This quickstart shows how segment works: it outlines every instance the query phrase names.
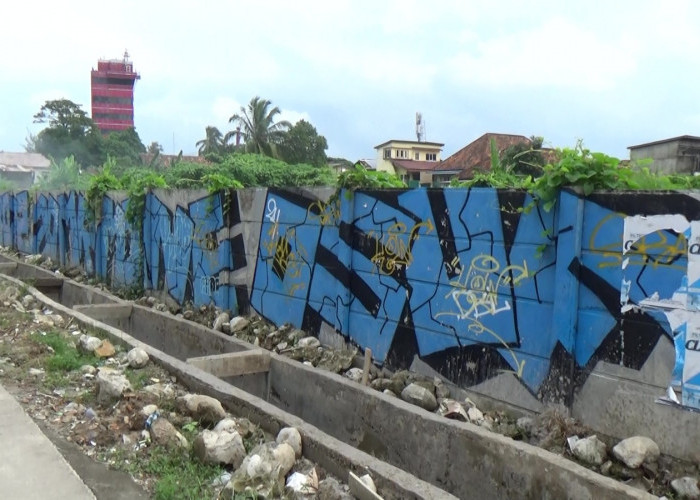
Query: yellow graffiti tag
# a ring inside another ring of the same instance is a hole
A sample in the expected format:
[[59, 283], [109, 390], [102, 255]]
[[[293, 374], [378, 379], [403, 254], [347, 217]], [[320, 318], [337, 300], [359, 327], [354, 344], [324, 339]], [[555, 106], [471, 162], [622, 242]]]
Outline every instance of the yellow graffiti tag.
[[425, 229], [424, 234], [429, 234], [435, 229], [431, 219], [425, 221], [414, 225], [408, 233], [407, 226], [403, 223], [398, 222], [390, 226], [385, 233], [380, 236], [372, 230], [367, 235], [375, 240], [375, 252], [370, 261], [376, 265], [380, 273], [387, 274], [392, 274], [395, 270], [408, 267], [413, 262], [412, 248], [413, 244], [420, 236], [419, 232], [421, 228]]
[[[318, 219], [320, 225], [324, 226], [327, 225], [335, 225], [338, 220], [340, 220], [340, 203], [338, 199], [332, 201], [326, 202], [319, 200], [311, 204], [307, 209], [307, 220], [313, 220]], [[317, 214], [313, 212], [319, 212]]]
[[[308, 253], [304, 246], [296, 238], [296, 229], [290, 228], [282, 237], [276, 238], [279, 230], [277, 221], [269, 227], [267, 232], [268, 240], [261, 242], [261, 246], [266, 250], [268, 255], [273, 256], [270, 260], [270, 265], [284, 271], [284, 284], [288, 295], [293, 295], [296, 291], [305, 289], [306, 284], [301, 281], [304, 263], [302, 260], [308, 259]], [[296, 252], [291, 250], [291, 240], [295, 240]]]
[[[687, 255], [688, 249], [688, 242], [684, 235], [679, 233], [673, 242], [664, 231], [656, 231], [645, 235], [633, 242], [623, 242], [621, 236], [619, 240], [603, 245], [597, 244], [599, 233], [606, 224], [616, 217], [623, 218], [626, 214], [612, 213], [600, 220], [593, 230], [589, 242], [589, 248], [593, 251], [601, 254], [607, 260], [598, 264], [598, 268], [618, 267], [622, 265], [623, 260], [628, 259], [627, 266], [643, 266], [648, 265], [655, 268], [664, 267], [675, 269], [686, 270], [684, 266], [675, 262], [680, 258]], [[624, 245], [628, 246], [626, 254], [622, 253]]]
[[444, 297], [452, 299], [457, 310], [438, 313], [435, 317], [446, 316], [452, 316], [469, 322], [467, 330], [476, 336], [484, 334], [490, 336], [503, 346], [508, 352], [517, 368], [515, 372], [516, 376], [521, 377], [526, 360], [519, 360], [516, 354], [504, 340], [501, 336], [481, 322], [480, 318], [484, 316], [493, 316], [502, 312], [511, 310], [511, 304], [506, 300], [499, 304], [498, 288], [511, 288], [519, 285], [522, 281], [531, 276], [525, 260], [522, 265], [512, 264], [501, 269], [500, 263], [490, 255], [480, 255], [473, 258], [468, 269], [461, 268], [460, 263], [454, 261], [448, 265], [453, 269], [461, 269], [459, 276], [448, 283], [453, 287]]

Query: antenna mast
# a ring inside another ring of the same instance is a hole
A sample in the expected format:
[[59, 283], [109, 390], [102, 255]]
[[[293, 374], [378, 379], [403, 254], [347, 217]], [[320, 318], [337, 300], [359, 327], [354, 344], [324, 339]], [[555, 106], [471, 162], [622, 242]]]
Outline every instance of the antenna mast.
[[425, 139], [425, 130], [421, 112], [417, 112], [416, 115], [416, 131], [417, 141], [422, 143]]

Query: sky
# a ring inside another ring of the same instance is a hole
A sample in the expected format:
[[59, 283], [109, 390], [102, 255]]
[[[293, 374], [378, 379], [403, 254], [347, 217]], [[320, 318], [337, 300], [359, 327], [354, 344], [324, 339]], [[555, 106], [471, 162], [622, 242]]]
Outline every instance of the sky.
[[343, 0], [323, 1], [121, 0], [117, 2], [28, 0], [14, 3], [0, 33], [0, 151], [23, 151], [26, 137], [44, 127], [31, 119], [47, 99], [67, 98], [90, 110], [90, 71], [100, 59], [119, 59], [127, 48], [140, 79], [135, 86], [135, 127], [145, 145], [157, 140], [167, 153], [196, 154], [196, 142], [205, 137], [205, 126], [214, 125], [225, 133], [234, 127], [227, 120], [256, 95], [283, 109], [282, 119], [310, 121], [328, 141], [327, 155], [355, 160], [376, 157], [375, 146], [390, 139], [415, 139], [415, 115], [422, 112], [427, 141], [444, 143], [443, 159], [488, 132], [543, 136], [549, 147], [573, 147], [580, 138], [589, 149], [628, 159], [628, 146], [681, 135], [700, 135], [699, 63], [700, 45], [700, 1], [485, 1]]

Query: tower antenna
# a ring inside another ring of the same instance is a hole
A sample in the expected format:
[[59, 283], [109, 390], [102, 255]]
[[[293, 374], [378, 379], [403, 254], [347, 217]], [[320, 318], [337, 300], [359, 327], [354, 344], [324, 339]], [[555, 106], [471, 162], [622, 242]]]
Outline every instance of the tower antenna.
[[422, 143], [425, 139], [425, 131], [424, 124], [421, 112], [416, 112], [416, 131], [417, 141]]

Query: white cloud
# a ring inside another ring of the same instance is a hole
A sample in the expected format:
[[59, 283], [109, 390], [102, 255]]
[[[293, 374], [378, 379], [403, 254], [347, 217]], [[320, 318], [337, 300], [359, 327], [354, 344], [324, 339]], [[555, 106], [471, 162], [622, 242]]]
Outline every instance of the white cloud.
[[533, 29], [522, 30], [483, 40], [472, 32], [464, 32], [461, 37], [464, 41], [460, 52], [450, 58], [448, 65], [451, 74], [460, 82], [484, 86], [509, 87], [566, 87], [599, 90], [614, 87], [619, 79], [635, 71], [636, 65], [637, 46], [632, 40], [616, 35], [612, 37], [583, 28], [563, 17], [556, 17], [547, 20]]
[[300, 112], [292, 110], [281, 109], [277, 121], [283, 121], [285, 120], [289, 122], [293, 125], [302, 120], [312, 123], [309, 114], [305, 112]]

